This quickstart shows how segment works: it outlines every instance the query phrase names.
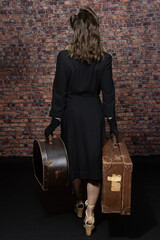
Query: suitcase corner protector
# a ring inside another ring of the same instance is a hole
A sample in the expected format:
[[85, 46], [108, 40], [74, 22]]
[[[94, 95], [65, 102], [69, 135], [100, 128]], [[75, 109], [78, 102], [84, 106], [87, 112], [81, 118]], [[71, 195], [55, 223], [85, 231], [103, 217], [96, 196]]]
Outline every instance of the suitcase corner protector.
[[110, 207], [108, 207], [102, 203], [101, 204], [101, 212], [104, 213], [111, 213], [111, 210], [108, 208]]

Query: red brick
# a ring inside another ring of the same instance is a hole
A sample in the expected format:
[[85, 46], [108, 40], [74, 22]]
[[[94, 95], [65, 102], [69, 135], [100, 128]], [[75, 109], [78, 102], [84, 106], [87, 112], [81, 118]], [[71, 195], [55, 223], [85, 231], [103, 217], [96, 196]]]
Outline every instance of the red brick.
[[[100, 17], [100, 30], [101, 38], [107, 50], [113, 56], [113, 79], [115, 83], [116, 95], [116, 108], [118, 129], [124, 133], [127, 146], [131, 155], [141, 155], [160, 154], [160, 134], [158, 130], [160, 121], [160, 102], [159, 97], [160, 89], [158, 86], [160, 75], [159, 53], [157, 49], [159, 40], [157, 33], [159, 30], [159, 8], [158, 1], [150, 1], [146, 3], [142, 1], [136, 1], [122, 0], [120, 5], [118, 0], [94, 0], [90, 5], [90, 1], [85, 0], [81, 1], [57, 1], [55, 4], [50, 1], [25, 1], [25, 6], [17, 4], [18, 2], [9, 6], [5, 5], [3, 0], [0, 13], [3, 20], [0, 24], [1, 30], [0, 63], [1, 91], [1, 109], [0, 113], [1, 117], [0, 125], [1, 129], [0, 138], [2, 140], [0, 154], [4, 156], [12, 155], [21, 156], [32, 156], [32, 146], [34, 137], [44, 138], [44, 130], [50, 122], [49, 112], [51, 100], [52, 88], [56, 66], [56, 57], [59, 51], [65, 48], [71, 38], [72, 31], [68, 20], [70, 15], [77, 12], [77, 6], [84, 4], [89, 4]], [[55, 130], [55, 135], [60, 135], [60, 126]], [[110, 129], [106, 120], [106, 130]], [[31, 13], [33, 11], [35, 18]]]

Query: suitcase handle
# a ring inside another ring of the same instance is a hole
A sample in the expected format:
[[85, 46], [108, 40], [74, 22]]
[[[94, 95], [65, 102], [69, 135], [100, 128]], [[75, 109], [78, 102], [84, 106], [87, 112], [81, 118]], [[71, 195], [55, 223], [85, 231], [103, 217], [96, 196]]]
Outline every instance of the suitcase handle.
[[51, 134], [48, 136], [49, 140], [49, 144], [52, 144], [52, 135]]
[[118, 150], [118, 143], [115, 135], [112, 133], [111, 135], [112, 143], [113, 141], [112, 146], [115, 151]]
[[52, 134], [50, 134], [48, 138], [49, 138], [49, 144], [52, 144], [53, 142], [53, 138], [55, 137], [56, 139], [56, 136], [52, 136]]
[[[51, 134], [48, 136], [49, 140], [48, 142], [50, 143], [48, 144], [52, 144], [52, 140], [53, 138]], [[44, 139], [38, 139], [42, 142], [48, 141], [46, 139], [46, 138], [42, 138]]]

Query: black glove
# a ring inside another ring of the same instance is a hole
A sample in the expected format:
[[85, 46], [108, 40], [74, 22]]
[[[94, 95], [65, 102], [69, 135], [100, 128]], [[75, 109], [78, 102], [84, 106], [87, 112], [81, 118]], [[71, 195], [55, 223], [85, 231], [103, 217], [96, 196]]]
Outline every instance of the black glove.
[[46, 140], [49, 141], [49, 135], [51, 134], [53, 137], [53, 132], [55, 129], [56, 128], [60, 125], [61, 121], [59, 120], [54, 117], [52, 117], [51, 123], [49, 125], [45, 130], [44, 133]]
[[112, 135], [113, 133], [116, 137], [117, 142], [118, 142], [118, 138], [119, 134], [117, 127], [117, 124], [115, 116], [114, 116], [110, 119], [107, 118], [107, 120], [110, 126], [110, 136], [112, 139]]

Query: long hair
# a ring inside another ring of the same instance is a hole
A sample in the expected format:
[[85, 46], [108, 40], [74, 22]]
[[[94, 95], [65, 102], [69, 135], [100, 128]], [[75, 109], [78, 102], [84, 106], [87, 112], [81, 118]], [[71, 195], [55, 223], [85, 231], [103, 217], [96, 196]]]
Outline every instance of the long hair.
[[78, 13], [77, 15], [73, 14], [70, 18], [70, 23], [73, 30], [72, 42], [71, 43], [66, 49], [71, 50], [69, 51], [69, 55], [72, 59], [72, 57], [77, 58], [83, 61], [85, 61], [89, 64], [93, 61], [100, 61], [102, 57], [103, 59], [104, 57], [104, 51], [107, 51], [106, 50], [102, 45], [100, 37], [99, 28], [99, 19], [95, 12], [94, 12], [89, 6], [85, 5], [80, 8]]

